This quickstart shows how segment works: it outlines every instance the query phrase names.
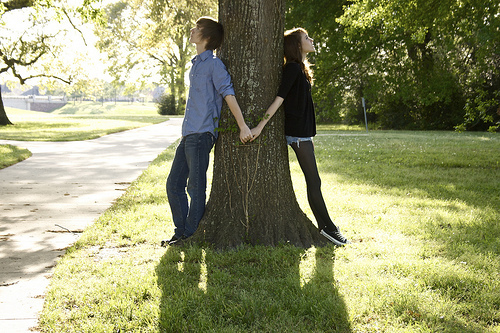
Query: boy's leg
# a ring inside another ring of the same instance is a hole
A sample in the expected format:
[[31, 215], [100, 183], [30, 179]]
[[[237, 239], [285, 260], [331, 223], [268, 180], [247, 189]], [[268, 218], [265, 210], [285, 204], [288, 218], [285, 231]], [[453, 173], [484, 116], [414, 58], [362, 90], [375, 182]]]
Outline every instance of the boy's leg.
[[206, 185], [207, 179], [206, 175], [209, 163], [209, 155], [215, 141], [214, 135], [208, 133], [193, 134], [186, 137], [186, 142], [185, 147], [187, 163], [189, 172], [187, 188], [190, 198], [190, 202], [188, 215], [186, 219], [185, 226], [184, 236], [188, 237], [192, 235], [196, 230], [205, 210], [206, 196]]
[[185, 228], [186, 218], [188, 214], [188, 200], [186, 191], [186, 187], [189, 170], [188, 167], [185, 150], [185, 138], [183, 138], [176, 150], [175, 156], [173, 161], [169, 175], [167, 179], [166, 186], [167, 195], [171, 210], [173, 220], [175, 227], [175, 237], [179, 238], [185, 234]]

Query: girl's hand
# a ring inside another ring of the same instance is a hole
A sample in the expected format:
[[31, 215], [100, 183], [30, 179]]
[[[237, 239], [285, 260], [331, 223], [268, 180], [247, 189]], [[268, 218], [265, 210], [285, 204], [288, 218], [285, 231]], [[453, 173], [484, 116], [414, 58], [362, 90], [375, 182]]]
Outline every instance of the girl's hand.
[[253, 141], [261, 134], [262, 128], [261, 128], [258, 126], [256, 127], [252, 129], [251, 128], [252, 138], [250, 141], [250, 142]]

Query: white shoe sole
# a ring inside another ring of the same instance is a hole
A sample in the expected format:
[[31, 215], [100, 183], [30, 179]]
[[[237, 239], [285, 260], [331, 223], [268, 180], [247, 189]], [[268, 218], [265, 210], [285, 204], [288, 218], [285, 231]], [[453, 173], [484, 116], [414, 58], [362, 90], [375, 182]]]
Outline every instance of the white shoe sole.
[[348, 241], [345, 243], [343, 243], [334, 238], [327, 233], [323, 230], [321, 230], [320, 233], [322, 235], [328, 239], [330, 241], [339, 246], [344, 246], [344, 245], [349, 243]]

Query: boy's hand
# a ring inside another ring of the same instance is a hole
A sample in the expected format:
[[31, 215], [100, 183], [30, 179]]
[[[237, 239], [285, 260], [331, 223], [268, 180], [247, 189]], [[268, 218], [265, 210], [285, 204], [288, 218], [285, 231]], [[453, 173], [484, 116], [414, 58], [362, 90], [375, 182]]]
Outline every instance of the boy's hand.
[[228, 106], [232, 113], [240, 129], [240, 139], [242, 143], [245, 143], [252, 139], [252, 134], [244, 119], [240, 108], [238, 104], [234, 95], [227, 95], [224, 100], [227, 102]]
[[253, 136], [251, 131], [249, 127], [245, 124], [241, 129], [240, 127], [240, 139], [242, 143], [245, 143], [251, 140]]

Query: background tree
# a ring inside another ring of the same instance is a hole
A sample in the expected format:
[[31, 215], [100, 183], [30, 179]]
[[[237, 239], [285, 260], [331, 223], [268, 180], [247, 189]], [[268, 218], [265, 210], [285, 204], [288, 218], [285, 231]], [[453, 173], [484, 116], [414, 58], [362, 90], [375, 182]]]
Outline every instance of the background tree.
[[119, 1], [106, 7], [107, 29], [97, 29], [96, 32], [100, 38], [99, 47], [108, 53], [110, 62], [109, 71], [116, 81], [137, 80], [130, 77], [136, 70], [142, 78], [147, 77], [169, 87], [169, 94], [174, 97], [178, 113], [183, 113], [185, 105], [185, 76], [187, 65], [194, 53], [193, 49], [188, 41], [189, 31], [200, 16], [215, 15], [216, 5], [216, 0], [202, 0], [198, 1], [186, 0], [137, 0], [133, 1]]
[[314, 87], [312, 91], [315, 108], [318, 120], [338, 123], [344, 120], [347, 112], [353, 105], [345, 88], [351, 84], [350, 80], [356, 80], [362, 70], [358, 65], [362, 63], [361, 58], [357, 61], [352, 61], [348, 46], [343, 37], [342, 26], [334, 19], [343, 15], [343, 9], [352, 1], [311, 0], [313, 1], [290, 0], [286, 2], [287, 8], [285, 24], [286, 29], [291, 29], [295, 27], [304, 27], [315, 41], [316, 52], [309, 55], [309, 59], [314, 65]]
[[0, 88], [0, 125], [4, 125], [3, 126], [12, 124], [7, 115], [5, 111], [5, 109], [2, 98], [1, 97], [1, 85]]
[[[345, 39], [360, 53], [364, 53], [365, 63], [369, 67], [364, 79], [363, 94], [372, 104], [372, 110], [377, 114], [381, 127], [422, 129], [426, 128], [441, 129], [450, 129], [462, 119], [463, 115], [460, 99], [461, 95], [454, 76], [447, 64], [441, 57], [436, 35], [431, 29], [437, 30], [436, 26], [440, 11], [436, 3], [428, 4], [412, 1], [408, 2], [396, 1], [383, 3], [378, 6], [361, 1], [349, 6], [339, 21], [344, 25]], [[365, 19], [368, 14], [372, 20]], [[362, 47], [367, 44], [369, 48]]]
[[[94, 7], [94, 0], [86, 0], [78, 6], [72, 6], [70, 2], [62, 1], [18, 0], [10, 0], [0, 3], [0, 74], [8, 72], [19, 80], [22, 85], [30, 79], [41, 78], [53, 78], [68, 83], [72, 80], [71, 76], [66, 74], [47, 64], [58, 61], [58, 56], [64, 47], [64, 39], [68, 28], [55, 27], [55, 23], [64, 21], [76, 31], [81, 32], [75, 24], [75, 20], [98, 20], [100, 11]], [[12, 124], [7, 116], [2, 102], [0, 104], [0, 125], [7, 125]]]
[[[298, 246], [308, 246], [323, 243], [318, 230], [301, 210], [296, 200], [290, 177], [288, 154], [284, 133], [284, 113], [280, 111], [272, 118], [256, 142], [244, 145], [238, 144], [238, 135], [235, 123], [226, 106], [222, 110], [220, 127], [221, 132], [215, 148], [214, 170], [211, 191], [205, 214], [193, 239], [204, 240], [218, 247], [234, 247], [244, 243], [272, 245], [289, 242]], [[218, 54], [225, 63], [232, 77], [237, 99], [249, 124], [255, 125], [276, 96], [281, 77], [283, 58], [284, 0], [271, 1], [267, 0], [219, 0], [219, 18], [225, 29], [225, 41]]]
[[500, 24], [499, 3], [492, 0], [481, 1], [477, 0], [460, 1], [454, 0], [437, 1], [405, 0], [381, 1], [362, 0], [338, 2], [319, 0], [304, 1], [290, 0], [288, 4], [287, 26], [303, 25], [317, 41], [319, 46], [315, 56], [316, 68], [315, 100], [318, 104], [319, 117], [335, 121], [341, 119], [350, 123], [363, 121], [360, 100], [364, 96], [370, 104], [372, 113], [381, 127], [415, 129], [453, 129], [457, 124], [459, 129], [498, 129], [500, 119], [499, 108], [500, 32], [497, 28]]

